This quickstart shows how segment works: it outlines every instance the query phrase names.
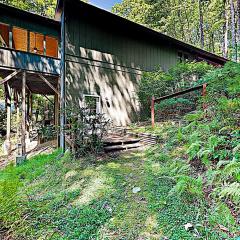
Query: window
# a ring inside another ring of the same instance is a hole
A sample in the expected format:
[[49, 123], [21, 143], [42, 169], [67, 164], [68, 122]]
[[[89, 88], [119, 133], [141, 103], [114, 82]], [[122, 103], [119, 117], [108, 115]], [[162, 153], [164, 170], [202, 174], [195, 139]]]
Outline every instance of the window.
[[13, 48], [17, 50], [26, 51], [28, 50], [28, 44], [27, 37], [28, 39], [28, 34], [27, 30], [15, 27], [14, 26], [12, 30], [13, 40]]
[[90, 115], [95, 115], [99, 113], [100, 113], [100, 97], [95, 95], [84, 95], [84, 107], [88, 110]]
[[183, 59], [182, 54], [183, 56], [182, 52], [178, 52], [178, 59], [180, 63], [181, 63]]
[[46, 36], [46, 55], [52, 57], [58, 57], [58, 43], [57, 39], [54, 38], [49, 36]]
[[189, 59], [189, 55], [187, 53], [179, 52], [178, 53], [178, 60], [180, 63], [185, 62], [187, 62]]
[[[33, 53], [41, 55], [44, 55], [57, 58], [58, 56], [58, 39], [50, 36], [47, 36], [43, 34], [30, 31], [26, 29], [24, 29], [17, 27], [12, 27], [12, 34], [10, 35], [11, 30], [9, 26], [5, 24], [0, 24], [0, 47], [12, 47], [13, 49], [28, 52], [26, 51]], [[13, 44], [10, 46], [9, 42]]]
[[44, 53], [44, 35], [38, 33], [30, 32], [29, 39], [30, 37], [29, 42], [29, 50], [30, 52], [43, 55]]
[[0, 24], [0, 47], [9, 47], [9, 26], [4, 24]]

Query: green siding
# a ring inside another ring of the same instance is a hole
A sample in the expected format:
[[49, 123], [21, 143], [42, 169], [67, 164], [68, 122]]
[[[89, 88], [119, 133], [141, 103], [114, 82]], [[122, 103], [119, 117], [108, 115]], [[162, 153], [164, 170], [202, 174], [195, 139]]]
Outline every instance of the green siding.
[[[72, 13], [67, 15], [67, 24], [66, 31], [67, 43], [66, 54], [68, 54], [80, 57], [87, 57], [80, 53], [80, 47], [105, 53], [111, 54], [116, 64], [135, 68], [139, 68], [143, 70], [150, 71], [154, 69], [157, 65], [161, 65], [165, 70], [177, 62], [177, 49], [175, 49], [170, 46], [165, 46], [164, 44], [151, 41], [151, 39], [147, 40], [137, 38], [129, 35], [127, 31], [118, 31], [103, 25], [92, 22], [88, 22], [88, 18], [86, 18], [81, 14], [75, 15], [73, 11]], [[87, 58], [93, 59], [90, 50]]]
[[[78, 63], [70, 61], [67, 61], [66, 66], [66, 91], [67, 103], [78, 104], [81, 106], [84, 94], [98, 94], [101, 98], [101, 107], [107, 118], [109, 118], [117, 125], [126, 125], [137, 118], [137, 114], [139, 110], [139, 106], [136, 97], [137, 86], [141, 76], [140, 74], [124, 71], [127, 69], [119, 69], [119, 70], [107, 68], [101, 64], [98, 66], [93, 66], [90, 61], [89, 64]], [[110, 107], [107, 106], [106, 97], [109, 101]]]
[[[126, 29], [120, 28], [112, 23], [107, 24], [106, 22], [102, 21], [101, 16], [92, 16], [77, 6], [72, 5], [66, 9], [66, 88], [67, 105], [70, 103], [82, 105], [83, 94], [98, 94], [101, 98], [101, 104], [103, 112], [117, 125], [125, 125], [136, 119], [140, 109], [136, 94], [141, 76], [143, 71], [150, 71], [155, 69], [155, 67], [160, 65], [165, 70], [177, 63], [177, 50], [170, 46], [144, 36], [140, 36], [134, 35], [130, 29]], [[106, 98], [110, 100], [110, 107], [107, 107]], [[101, 18], [101, 22], [96, 20]]]

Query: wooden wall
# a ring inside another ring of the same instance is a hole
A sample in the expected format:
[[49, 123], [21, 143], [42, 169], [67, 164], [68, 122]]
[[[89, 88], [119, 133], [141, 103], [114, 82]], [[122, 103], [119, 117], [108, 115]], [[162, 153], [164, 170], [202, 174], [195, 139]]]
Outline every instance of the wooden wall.
[[3, 67], [10, 69], [22, 69], [39, 72], [53, 74], [60, 74], [60, 60], [44, 56], [33, 54], [26, 52], [12, 50], [10, 49], [0, 48], [0, 66]]
[[[134, 31], [127, 25], [120, 24], [118, 21], [111, 21], [99, 12], [95, 14], [90, 13], [79, 7], [72, 2], [71, 6], [67, 6], [65, 13], [66, 19], [66, 88], [67, 104], [72, 103], [82, 105], [83, 94], [96, 94], [100, 96], [103, 111], [107, 116], [113, 120], [116, 125], [126, 125], [138, 118], [139, 108], [137, 93], [138, 84], [143, 71], [153, 71], [157, 66], [161, 66], [163, 70], [167, 70], [171, 66], [176, 64], [178, 60], [178, 50], [169, 43], [158, 42], [155, 38], [150, 38], [146, 36], [140, 31]], [[110, 105], [105, 104], [108, 99]]]

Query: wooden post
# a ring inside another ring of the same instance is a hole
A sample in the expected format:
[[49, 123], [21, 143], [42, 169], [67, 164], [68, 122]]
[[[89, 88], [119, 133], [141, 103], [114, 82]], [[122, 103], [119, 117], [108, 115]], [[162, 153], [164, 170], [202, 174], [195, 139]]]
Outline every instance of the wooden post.
[[61, 108], [60, 115], [60, 146], [62, 149], [64, 153], [65, 150], [65, 133], [64, 129], [66, 121], [65, 110], [65, 36], [65, 1], [63, 1], [63, 9], [61, 17], [61, 65], [60, 84], [60, 110]]
[[[205, 84], [207, 83], [203, 84], [202, 95], [204, 97], [205, 97], [207, 93], [207, 89], [206, 91], [207, 84]], [[203, 106], [203, 110], [206, 110], [207, 107], [206, 103], [203, 103], [203, 104], [202, 108]]]
[[6, 135], [6, 140], [4, 146], [4, 151], [6, 154], [10, 154], [11, 150], [11, 90], [8, 83], [6, 84], [5, 85], [5, 95], [6, 99], [5, 100], [6, 106], [7, 118]]
[[33, 96], [31, 92], [30, 93], [30, 97], [29, 102], [30, 100], [29, 107], [29, 116], [30, 120], [32, 120], [32, 116], [33, 104]]
[[57, 146], [59, 146], [59, 136], [58, 131], [59, 133], [58, 129], [59, 125], [59, 95], [55, 94], [54, 99], [54, 124], [57, 131], [56, 130], [57, 136], [56, 135], [57, 141]]
[[17, 137], [19, 141], [20, 132], [19, 130], [20, 118], [19, 103], [19, 95], [17, 91], [15, 91], [15, 101], [16, 115], [17, 132]]
[[22, 123], [21, 138], [22, 152], [22, 156], [25, 157], [26, 155], [26, 144], [25, 140], [26, 128], [26, 73], [24, 70], [22, 77]]
[[155, 100], [154, 95], [151, 100], [151, 114], [152, 128], [154, 128], [155, 124], [155, 118], [154, 103]]
[[[30, 92], [27, 93], [26, 104], [26, 138], [27, 142], [29, 142], [30, 136], [29, 132], [30, 130], [30, 121], [29, 116], [30, 110], [29, 112], [30, 108]], [[27, 88], [27, 85], [26, 86]]]

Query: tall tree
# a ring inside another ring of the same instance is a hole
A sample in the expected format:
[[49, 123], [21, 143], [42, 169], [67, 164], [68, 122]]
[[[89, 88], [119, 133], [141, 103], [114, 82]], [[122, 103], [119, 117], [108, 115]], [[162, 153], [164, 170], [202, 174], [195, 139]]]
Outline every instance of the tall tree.
[[223, 15], [224, 19], [223, 28], [223, 43], [222, 52], [224, 57], [227, 58], [228, 56], [228, 32], [229, 26], [228, 28], [229, 24], [228, 11], [227, 7], [228, 9], [228, 4], [226, 0], [224, 0], [223, 3]]
[[202, 6], [203, 2], [202, 0], [198, 0], [199, 16], [199, 24], [200, 36], [201, 48], [204, 48], [204, 35], [203, 24], [204, 26], [203, 19], [203, 13]]
[[237, 17], [238, 31], [238, 39], [237, 44], [239, 47], [240, 43], [240, 0], [237, 0]]
[[233, 0], [230, 0], [230, 4], [231, 16], [231, 26], [232, 42], [232, 49], [233, 59], [237, 61], [237, 55], [236, 40], [236, 34], [235, 19], [235, 8]]

